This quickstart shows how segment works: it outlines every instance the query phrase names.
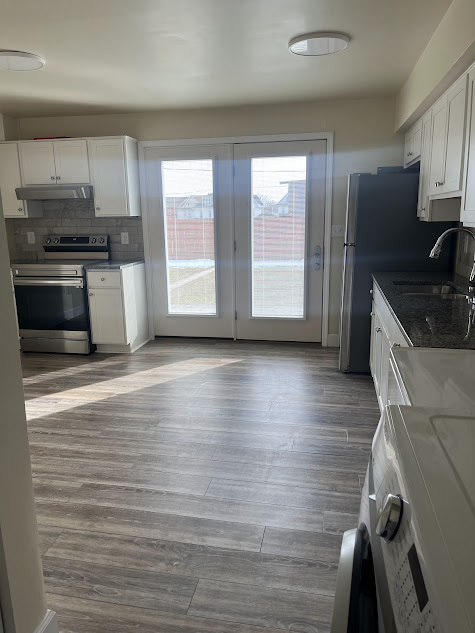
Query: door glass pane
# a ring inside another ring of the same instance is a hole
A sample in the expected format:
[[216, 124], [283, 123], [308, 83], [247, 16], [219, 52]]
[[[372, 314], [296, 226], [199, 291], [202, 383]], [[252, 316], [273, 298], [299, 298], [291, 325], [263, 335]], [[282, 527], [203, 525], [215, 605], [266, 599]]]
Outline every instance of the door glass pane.
[[213, 159], [200, 159], [198, 160], [178, 160], [162, 162], [162, 175], [164, 202], [164, 224], [166, 241], [168, 305], [169, 314], [216, 315], [215, 250], [214, 197], [213, 184]]
[[252, 274], [252, 317], [301, 318], [305, 317], [305, 275], [304, 266], [306, 246], [306, 156], [284, 156], [280, 157], [252, 158], [252, 220], [251, 224], [252, 252], [251, 270]]

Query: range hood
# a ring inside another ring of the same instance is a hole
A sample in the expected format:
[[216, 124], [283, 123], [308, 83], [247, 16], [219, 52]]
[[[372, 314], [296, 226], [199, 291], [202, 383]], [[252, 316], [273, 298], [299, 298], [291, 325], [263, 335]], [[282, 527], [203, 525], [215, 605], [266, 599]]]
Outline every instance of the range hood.
[[30, 200], [75, 199], [91, 199], [93, 196], [93, 190], [92, 186], [83, 184], [72, 184], [70, 185], [55, 185], [31, 186], [15, 188], [16, 194], [18, 200]]

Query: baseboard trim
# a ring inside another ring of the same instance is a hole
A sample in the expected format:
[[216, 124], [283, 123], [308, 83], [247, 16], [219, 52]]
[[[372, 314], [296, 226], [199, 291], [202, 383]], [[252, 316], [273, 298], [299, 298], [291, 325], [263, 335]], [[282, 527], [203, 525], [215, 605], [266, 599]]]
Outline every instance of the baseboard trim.
[[327, 339], [327, 346], [330, 347], [339, 347], [340, 343], [340, 338], [338, 334], [328, 334]]
[[46, 614], [40, 624], [36, 629], [34, 633], [59, 633], [59, 630], [56, 616], [56, 612], [51, 610], [47, 610]]
[[121, 345], [105, 344], [97, 344], [96, 353], [108, 353], [129, 354], [133, 353], [149, 342], [150, 339], [145, 339], [132, 347], [128, 344]]

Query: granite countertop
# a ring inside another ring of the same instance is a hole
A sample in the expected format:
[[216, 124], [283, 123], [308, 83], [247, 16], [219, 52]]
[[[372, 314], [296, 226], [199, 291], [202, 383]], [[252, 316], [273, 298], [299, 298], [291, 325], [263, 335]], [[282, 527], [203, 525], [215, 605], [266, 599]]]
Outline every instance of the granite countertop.
[[131, 261], [119, 260], [116, 261], [112, 260], [104, 260], [106, 261], [90, 264], [86, 266], [87, 270], [120, 270], [120, 269], [144, 263], [144, 260], [135, 260]]
[[393, 315], [409, 341], [414, 347], [448, 348], [457, 349], [475, 349], [475, 322], [469, 329], [469, 322], [472, 308], [465, 298], [450, 298], [450, 294], [442, 298], [438, 295], [412, 296], [405, 295], [399, 284], [406, 282], [411, 285], [419, 281], [422, 285], [447, 283], [455, 287], [458, 293], [466, 295], [468, 288], [468, 279], [454, 273], [425, 273], [421, 272], [407, 273], [382, 272], [373, 274], [373, 278], [383, 295]]

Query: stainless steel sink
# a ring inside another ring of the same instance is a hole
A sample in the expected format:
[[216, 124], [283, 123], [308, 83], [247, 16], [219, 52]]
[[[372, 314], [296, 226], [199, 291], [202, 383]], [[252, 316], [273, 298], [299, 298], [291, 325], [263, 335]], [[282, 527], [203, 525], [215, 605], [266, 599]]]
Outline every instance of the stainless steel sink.
[[404, 295], [445, 295], [455, 295], [460, 294], [454, 286], [447, 284], [403, 284], [405, 283], [398, 284], [396, 281], [395, 283]]
[[436, 298], [442, 300], [457, 300], [466, 299], [466, 295], [458, 293], [435, 293], [431, 294], [427, 293], [407, 292], [409, 293], [401, 293], [405, 296], [421, 297], [430, 298]]

